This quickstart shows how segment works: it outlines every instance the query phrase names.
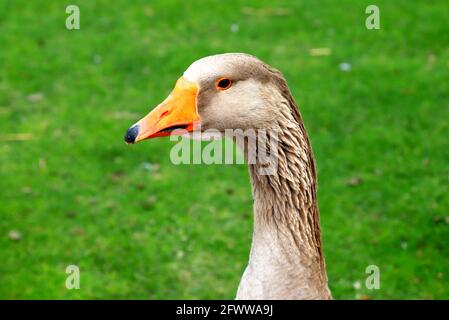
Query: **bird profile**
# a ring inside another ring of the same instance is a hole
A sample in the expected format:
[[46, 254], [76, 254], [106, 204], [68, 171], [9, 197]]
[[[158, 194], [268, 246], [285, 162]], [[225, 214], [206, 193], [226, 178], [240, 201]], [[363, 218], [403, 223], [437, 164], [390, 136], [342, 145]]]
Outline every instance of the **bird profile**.
[[[248, 161], [254, 204], [254, 228], [250, 256], [236, 294], [236, 299], [331, 299], [322, 248], [317, 193], [317, 181], [314, 158], [310, 142], [301, 116], [283, 75], [277, 70], [251, 55], [240, 53], [227, 53], [205, 57], [193, 62], [179, 79], [170, 95], [147, 115], [128, 129], [125, 136], [125, 141], [132, 144], [147, 139], [172, 135], [207, 131], [212, 129], [227, 135], [228, 129], [238, 132], [234, 138], [248, 160], [261, 148], [270, 150], [275, 156], [270, 158], [269, 162]], [[255, 146], [251, 147], [251, 138], [237, 136], [248, 130], [255, 130], [264, 134], [258, 134]], [[267, 173], [267, 164], [272, 170]]]

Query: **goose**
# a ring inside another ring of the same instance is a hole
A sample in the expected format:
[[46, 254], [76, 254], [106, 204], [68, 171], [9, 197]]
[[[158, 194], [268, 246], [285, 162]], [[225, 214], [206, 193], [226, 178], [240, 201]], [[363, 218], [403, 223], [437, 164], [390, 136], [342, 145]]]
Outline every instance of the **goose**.
[[[268, 164], [255, 161], [248, 164], [254, 202], [253, 233], [249, 259], [236, 293], [236, 299], [262, 299], [266, 300], [291, 299], [331, 299], [322, 247], [317, 194], [317, 181], [314, 157], [308, 135], [294, 99], [281, 72], [251, 55], [240, 53], [226, 53], [204, 57], [192, 63], [177, 81], [174, 89], [164, 101], [126, 131], [125, 140], [129, 145], [146, 139], [186, 133], [203, 132], [213, 129], [223, 133], [228, 129], [241, 130], [264, 130], [276, 132], [277, 150], [275, 159], [277, 166], [275, 172], [268, 174], [262, 170]], [[248, 148], [248, 139], [238, 139], [234, 138], [247, 160], [254, 148]], [[256, 145], [263, 147], [269, 139], [263, 139]]]

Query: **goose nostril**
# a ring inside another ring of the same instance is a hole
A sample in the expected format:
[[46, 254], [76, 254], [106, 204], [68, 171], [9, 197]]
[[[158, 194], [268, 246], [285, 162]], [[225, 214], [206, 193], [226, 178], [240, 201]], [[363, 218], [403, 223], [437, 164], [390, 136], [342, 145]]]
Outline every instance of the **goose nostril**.
[[166, 116], [172, 111], [168, 110], [166, 111], [165, 111], [160, 115], [159, 119], [161, 119]]

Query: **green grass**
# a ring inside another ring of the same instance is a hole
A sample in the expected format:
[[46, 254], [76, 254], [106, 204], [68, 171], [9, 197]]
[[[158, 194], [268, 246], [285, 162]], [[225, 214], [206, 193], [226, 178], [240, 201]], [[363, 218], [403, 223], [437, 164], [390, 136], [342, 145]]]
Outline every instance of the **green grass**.
[[[171, 165], [168, 154], [174, 143], [165, 138], [130, 147], [122, 143], [125, 130], [165, 97], [181, 74], [193, 60], [210, 54], [235, 51], [251, 53], [283, 71], [301, 110], [313, 144], [319, 172], [319, 195], [324, 247], [331, 289], [335, 298], [352, 299], [367, 295], [374, 299], [449, 299], [449, 139], [449, 54], [448, 1], [374, 1], [381, 9], [381, 30], [368, 31], [365, 27], [365, 7], [373, 1], [281, 1], [275, 5], [285, 9], [280, 17], [273, 13], [271, 1], [115, 1], [7, 1], [0, 1], [0, 298], [12, 299], [47, 298], [125, 298], [150, 299], [233, 298], [248, 257], [252, 228], [252, 202], [247, 170], [244, 165]], [[81, 30], [65, 30], [65, 6], [76, 2], [81, 10]], [[73, 263], [81, 268], [81, 290], [65, 289], [65, 267]], [[366, 265], [377, 264], [381, 271], [381, 290], [364, 289]], [[329, 47], [332, 55], [319, 57], [309, 55], [310, 48]], [[31, 133], [31, 141], [9, 141], [8, 134]], [[340, 72], [339, 63], [351, 63], [351, 72]], [[9, 234], [14, 229], [22, 234], [19, 241], [11, 240]], [[232, 24], [240, 26], [238, 32], [229, 32]], [[356, 281], [361, 281], [362, 289], [353, 288]], [[348, 185], [348, 179], [361, 182]]]

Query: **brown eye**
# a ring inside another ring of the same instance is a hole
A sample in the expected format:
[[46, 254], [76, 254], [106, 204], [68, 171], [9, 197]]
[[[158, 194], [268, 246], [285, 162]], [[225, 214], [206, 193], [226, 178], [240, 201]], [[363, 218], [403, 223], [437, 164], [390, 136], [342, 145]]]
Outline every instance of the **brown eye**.
[[230, 79], [226, 78], [219, 78], [216, 82], [215, 87], [216, 85], [216, 89], [222, 91], [230, 88], [232, 84], [232, 81]]

